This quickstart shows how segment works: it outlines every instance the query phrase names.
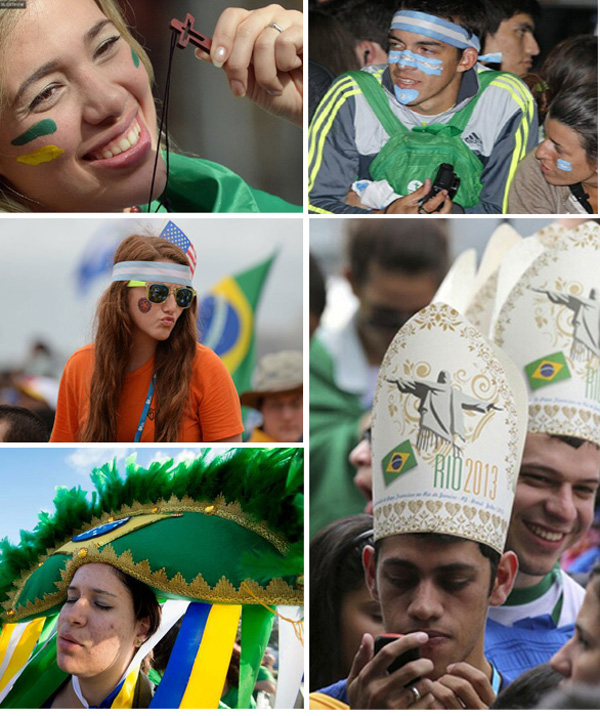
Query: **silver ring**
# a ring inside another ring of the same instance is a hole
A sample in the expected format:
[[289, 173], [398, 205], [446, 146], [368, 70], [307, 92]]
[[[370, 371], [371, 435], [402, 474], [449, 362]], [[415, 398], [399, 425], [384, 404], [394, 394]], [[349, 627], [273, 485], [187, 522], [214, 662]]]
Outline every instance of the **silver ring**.
[[268, 24], [265, 29], [270, 28], [268, 27], [275, 29], [280, 33], [282, 33], [284, 31], [282, 27], [280, 26], [275, 22], [272, 22]]
[[413, 703], [415, 703], [421, 699], [421, 697], [420, 693], [414, 684], [413, 686], [407, 687], [413, 695], [414, 699]]

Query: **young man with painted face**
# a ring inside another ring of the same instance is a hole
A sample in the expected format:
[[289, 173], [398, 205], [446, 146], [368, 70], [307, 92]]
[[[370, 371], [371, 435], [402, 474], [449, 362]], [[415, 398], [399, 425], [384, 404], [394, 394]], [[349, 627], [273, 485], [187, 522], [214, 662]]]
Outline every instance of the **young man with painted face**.
[[[388, 64], [364, 69], [377, 79], [384, 91], [389, 108], [397, 120], [409, 131], [424, 125], [451, 123], [457, 114], [472, 103], [473, 112], [459, 136], [481, 164], [480, 177], [482, 186], [477, 203], [465, 209], [441, 193], [420, 207], [418, 202], [427, 194], [429, 182], [410, 194], [414, 182], [408, 182], [406, 197], [393, 199], [379, 209], [388, 213], [429, 213], [433, 211], [479, 213], [501, 213], [506, 206], [509, 185], [518, 163], [534, 144], [537, 134], [537, 116], [532, 97], [526, 87], [512, 75], [497, 75], [478, 97], [480, 82], [477, 61], [486, 23], [486, 15], [482, 0], [403, 0], [390, 28]], [[314, 115], [309, 132], [309, 209], [317, 213], [366, 213], [374, 210], [349, 204], [353, 182], [372, 179], [369, 168], [390, 137], [374, 113], [355, 79], [345, 74], [334, 83]], [[436, 166], [431, 172], [435, 176]]]
[[[381, 605], [385, 632], [401, 636], [375, 654], [373, 639], [365, 634], [347, 679], [324, 689], [316, 699], [330, 708], [341, 700], [354, 709], [459, 708], [481, 709], [489, 707], [503, 683], [502, 673], [484, 654], [484, 631], [488, 607], [501, 604], [510, 592], [517, 568], [516, 555], [503, 549], [526, 428], [526, 393], [523, 381], [510, 361], [492, 346], [474, 327], [447, 304], [433, 303], [414, 316], [395, 336], [381, 365], [373, 411], [373, 475], [375, 548], [365, 548], [363, 559], [367, 586]], [[484, 417], [472, 408], [473, 401], [451, 401], [435, 415], [419, 412], [419, 396], [398, 389], [398, 382], [410, 382], [434, 389], [441, 371], [449, 376], [444, 386], [455, 395], [470, 395], [492, 408]], [[414, 647], [421, 649], [417, 657], [396, 670], [390, 668], [395, 659]]]
[[[511, 680], [535, 665], [546, 662], [572, 637], [576, 616], [584, 598], [584, 590], [560, 568], [560, 556], [582, 538], [593, 522], [595, 496], [600, 480], [600, 410], [598, 374], [600, 304], [596, 299], [600, 269], [600, 227], [590, 222], [570, 232], [565, 229], [548, 247], [535, 247], [536, 237], [526, 239], [507, 254], [498, 279], [499, 286], [505, 275], [520, 276], [500, 304], [491, 334], [497, 344], [507, 352], [527, 377], [529, 390], [529, 413], [528, 430], [506, 546], [518, 555], [519, 567], [514, 589], [505, 603], [490, 610], [486, 636], [486, 653]], [[524, 257], [527, 249], [529, 256], [538, 253], [536, 260]]]
[[530, 71], [535, 57], [539, 54], [540, 49], [534, 35], [535, 23], [541, 13], [539, 4], [537, 0], [484, 0], [487, 16], [487, 22], [484, 45], [484, 53], [501, 53], [500, 70], [523, 77]]

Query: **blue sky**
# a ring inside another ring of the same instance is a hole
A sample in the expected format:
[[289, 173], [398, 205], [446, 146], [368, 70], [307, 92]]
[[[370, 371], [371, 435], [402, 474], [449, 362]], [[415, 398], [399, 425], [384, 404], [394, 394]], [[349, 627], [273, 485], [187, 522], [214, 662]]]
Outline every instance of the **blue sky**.
[[133, 453], [137, 453], [137, 460], [140, 465], [147, 466], [156, 459], [174, 458], [178, 461], [192, 458], [199, 453], [197, 449], [181, 447], [164, 448], [94, 447], [66, 448], [45, 445], [40, 447], [17, 448], [1, 447], [0, 455], [0, 538], [7, 536], [13, 544], [18, 542], [20, 529], [31, 530], [37, 523], [37, 515], [41, 510], [53, 512], [53, 497], [57, 486], [73, 487], [79, 485], [89, 491], [93, 490], [90, 475], [91, 469], [117, 457], [119, 468], [124, 472], [124, 459]]

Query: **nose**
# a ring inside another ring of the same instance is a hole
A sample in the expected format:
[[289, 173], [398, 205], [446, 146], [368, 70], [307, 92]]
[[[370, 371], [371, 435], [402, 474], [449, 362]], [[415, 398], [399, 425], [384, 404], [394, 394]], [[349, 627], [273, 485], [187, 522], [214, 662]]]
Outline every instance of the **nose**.
[[565, 679], [569, 679], [572, 674], [572, 667], [571, 650], [575, 637], [572, 637], [567, 643], [562, 646], [558, 652], [556, 652], [549, 662], [553, 670], [562, 675]]
[[361, 442], [359, 442], [351, 452], [349, 456], [349, 462], [356, 468], [371, 466], [371, 447], [369, 442], [364, 438]]
[[570, 484], [565, 483], [558, 487], [547, 499], [545, 503], [546, 512], [552, 517], [555, 522], [568, 523], [574, 523], [577, 517], [577, 511], [573, 499], [573, 492]]
[[541, 160], [553, 158], [550, 152], [551, 145], [550, 142], [547, 138], [539, 145], [536, 151], [535, 155], [537, 159]]
[[69, 605], [68, 611], [65, 615], [66, 621], [73, 626], [84, 626], [87, 622], [87, 605], [84, 599], [80, 597], [76, 601]]
[[122, 116], [125, 110], [128, 95], [128, 91], [111, 78], [105, 76], [95, 68], [84, 74], [83, 81], [84, 93], [83, 118], [87, 123], [96, 125], [115, 120]]
[[408, 607], [407, 612], [408, 616], [415, 622], [426, 624], [435, 621], [441, 617], [443, 612], [443, 607], [434, 583], [429, 580], [421, 580], [418, 586], [413, 592], [413, 597]]
[[533, 34], [529, 32], [527, 35], [526, 52], [533, 57], [537, 56], [540, 52], [539, 46]]
[[175, 296], [173, 292], [170, 292], [166, 300], [162, 305], [164, 310], [168, 313], [174, 313], [179, 308], [176, 302]]

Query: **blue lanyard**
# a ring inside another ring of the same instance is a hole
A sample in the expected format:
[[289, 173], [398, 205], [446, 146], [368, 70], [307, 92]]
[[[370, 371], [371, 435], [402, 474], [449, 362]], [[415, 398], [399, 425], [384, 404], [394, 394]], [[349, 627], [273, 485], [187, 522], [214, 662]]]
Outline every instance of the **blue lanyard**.
[[152, 399], [154, 391], [156, 379], [156, 375], [153, 375], [149, 387], [148, 392], [138, 426], [134, 440], [134, 442], [140, 442]]
[[491, 685], [493, 690], [496, 695], [498, 695], [501, 685], [501, 676], [499, 672], [496, 668], [494, 664], [490, 662], [493, 670], [492, 677]]

